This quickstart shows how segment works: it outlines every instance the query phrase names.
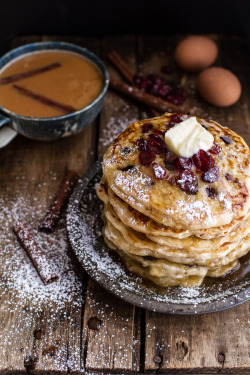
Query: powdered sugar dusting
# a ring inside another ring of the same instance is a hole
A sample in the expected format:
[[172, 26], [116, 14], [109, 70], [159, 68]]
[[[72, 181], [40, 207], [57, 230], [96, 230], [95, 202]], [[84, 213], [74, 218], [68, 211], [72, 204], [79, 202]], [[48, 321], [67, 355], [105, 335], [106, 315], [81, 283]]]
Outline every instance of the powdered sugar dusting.
[[[39, 222], [39, 217], [41, 213], [31, 206], [30, 202], [20, 196], [11, 205], [6, 206], [6, 198], [1, 195], [0, 200], [1, 218], [0, 216], [1, 226], [4, 230], [1, 235], [5, 239], [1, 238], [5, 245], [1, 255], [5, 266], [3, 270], [1, 285], [8, 289], [10, 289], [21, 299], [21, 303], [28, 302], [32, 299], [32, 303], [38, 307], [45, 303], [52, 303], [56, 302], [58, 305], [63, 306], [65, 302], [70, 302], [74, 293], [79, 293], [81, 286], [77, 277], [74, 273], [72, 263], [67, 253], [68, 249], [68, 245], [65, 228], [62, 220], [58, 228], [54, 233], [50, 234], [41, 233], [36, 229]], [[59, 280], [49, 285], [45, 286], [42, 282], [34, 267], [20, 243], [14, 234], [12, 229], [13, 219], [21, 219], [28, 224], [37, 242], [43, 249], [59, 277]]]
[[[11, 201], [9, 191], [0, 196], [0, 213], [1, 265], [1, 277], [0, 281], [1, 295], [2, 322], [0, 338], [1, 345], [0, 354], [2, 361], [1, 365], [9, 368], [9, 353], [23, 361], [30, 354], [34, 360], [34, 353], [29, 346], [35, 329], [40, 328], [44, 329], [44, 336], [40, 345], [41, 350], [45, 351], [39, 360], [50, 358], [50, 354], [46, 354], [46, 348], [54, 346], [53, 362], [54, 370], [68, 370], [68, 351], [67, 332], [56, 329], [61, 322], [67, 322], [66, 327], [72, 327], [74, 317], [70, 312], [73, 308], [80, 315], [83, 302], [82, 297], [82, 278], [80, 270], [77, 271], [70, 255], [65, 224], [65, 215], [59, 222], [56, 230], [50, 234], [41, 233], [37, 230], [38, 224], [45, 213], [47, 208], [45, 203], [40, 204], [40, 193], [48, 187], [49, 182], [37, 185], [36, 194], [32, 196], [28, 193], [30, 182], [24, 179], [19, 174], [17, 181], [16, 196]], [[58, 276], [58, 280], [48, 285], [44, 285], [32, 263], [13, 231], [13, 225], [18, 219], [25, 223], [39, 245], [43, 250]], [[80, 354], [77, 348], [75, 354], [76, 362]], [[51, 181], [57, 178], [55, 174], [50, 174]], [[30, 336], [30, 340], [26, 339]]]
[[[100, 138], [99, 137], [99, 142], [101, 146], [105, 147], [109, 146], [116, 136], [117, 136], [131, 123], [137, 120], [137, 118], [131, 116], [131, 109], [129, 105], [125, 104], [120, 107], [121, 108], [113, 108], [113, 107], [113, 103], [111, 102], [109, 104], [111, 108], [115, 111], [113, 112], [119, 112], [119, 114], [115, 113], [113, 115], [109, 116], [107, 123], [105, 123], [105, 128], [104, 128]], [[106, 101], [112, 101], [107, 97], [106, 97]]]
[[198, 220], [203, 221], [211, 226], [215, 225], [216, 224], [216, 220], [214, 218], [208, 203], [204, 201], [199, 201], [199, 200], [192, 202], [189, 203], [185, 201], [180, 200], [180, 201], [175, 202], [182, 208], [183, 214], [184, 212], [187, 218], [190, 222], [195, 219], [200, 219]]
[[[101, 232], [103, 224], [101, 217], [103, 206], [97, 197], [94, 188], [97, 182], [101, 177], [101, 172], [99, 171], [85, 189], [81, 201], [79, 213], [77, 206], [71, 208], [71, 214], [68, 218], [70, 233], [70, 239], [80, 261], [93, 278], [102, 285], [119, 297], [152, 310], [165, 312], [198, 313], [207, 309], [211, 311], [211, 306], [226, 303], [228, 297], [232, 295], [236, 298], [249, 298], [249, 292], [244, 290], [244, 296], [237, 296], [237, 293], [242, 290], [242, 286], [238, 283], [234, 282], [232, 287], [225, 288], [225, 278], [221, 281], [207, 287], [205, 284], [199, 287], [187, 288], [178, 287], [160, 288], [151, 285], [145, 284], [141, 278], [128, 272], [123, 265], [118, 256], [105, 245]], [[82, 193], [81, 188], [77, 193], [79, 198]], [[201, 203], [200, 208], [205, 209]], [[248, 285], [248, 280], [243, 281]]]
[[232, 208], [232, 203], [227, 199], [226, 198], [225, 193], [221, 192], [219, 195], [218, 193], [218, 197], [219, 201], [223, 202], [224, 206], [227, 210], [231, 210]]
[[127, 195], [134, 195], [135, 190], [136, 192], [137, 197], [138, 195], [139, 200], [143, 200], [145, 202], [149, 201], [149, 188], [151, 181], [150, 177], [147, 176], [140, 171], [139, 167], [135, 167], [133, 171], [133, 173], [127, 173], [125, 174], [121, 172], [117, 174], [117, 175], [114, 182], [117, 187], [122, 189]]

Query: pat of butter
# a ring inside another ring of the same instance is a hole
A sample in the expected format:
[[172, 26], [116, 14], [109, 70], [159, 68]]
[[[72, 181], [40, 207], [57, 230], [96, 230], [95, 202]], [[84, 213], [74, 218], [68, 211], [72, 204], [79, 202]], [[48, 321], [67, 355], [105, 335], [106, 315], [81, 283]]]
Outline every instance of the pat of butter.
[[196, 117], [191, 117], [187, 119], [176, 125], [165, 133], [165, 142], [169, 149], [179, 156], [182, 157], [190, 157], [201, 149], [205, 151], [209, 150], [212, 146], [214, 141], [213, 135], [210, 133], [197, 122]]

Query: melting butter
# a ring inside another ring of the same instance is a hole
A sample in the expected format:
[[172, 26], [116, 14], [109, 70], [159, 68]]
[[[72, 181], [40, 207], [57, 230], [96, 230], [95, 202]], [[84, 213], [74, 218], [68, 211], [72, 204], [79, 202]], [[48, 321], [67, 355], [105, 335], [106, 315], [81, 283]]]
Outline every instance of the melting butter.
[[187, 119], [176, 125], [165, 133], [165, 142], [169, 149], [173, 152], [180, 157], [190, 157], [196, 153], [199, 149], [203, 149], [205, 151], [209, 150], [212, 146], [214, 141], [213, 135], [210, 133], [197, 122], [196, 117], [191, 117]]

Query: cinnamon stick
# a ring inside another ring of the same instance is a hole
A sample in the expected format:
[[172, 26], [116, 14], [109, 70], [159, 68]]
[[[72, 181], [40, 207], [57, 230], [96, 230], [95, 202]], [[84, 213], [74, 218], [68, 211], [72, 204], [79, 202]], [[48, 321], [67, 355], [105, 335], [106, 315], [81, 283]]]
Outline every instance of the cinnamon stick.
[[[126, 63], [116, 51], [111, 51], [107, 56], [109, 59], [117, 69], [131, 85], [134, 85], [134, 75], [133, 73]], [[159, 113], [154, 108], [150, 107], [148, 107], [148, 109], [152, 114], [154, 117], [159, 116]]]
[[47, 258], [46, 254], [40, 247], [24, 223], [19, 221], [14, 224], [13, 228], [15, 233], [19, 239], [23, 247], [27, 253], [42, 280], [45, 285], [47, 285], [57, 280], [58, 278], [51, 266]]
[[11, 83], [27, 78], [31, 77], [35, 75], [43, 73], [59, 67], [61, 67], [61, 63], [57, 63], [59, 62], [51, 64], [36, 69], [18, 73], [8, 76], [1, 78], [0, 79], [0, 85], [2, 85]]
[[151, 95], [136, 88], [132, 86], [130, 86], [119, 80], [114, 78], [110, 77], [110, 81], [109, 84], [112, 89], [121, 93], [142, 103], [149, 106], [154, 108], [162, 112], [170, 111], [175, 111], [180, 112], [180, 108], [177, 106], [169, 102], [155, 96]]
[[62, 211], [70, 196], [72, 191], [76, 184], [79, 179], [79, 175], [73, 170], [69, 170], [66, 174], [62, 183], [55, 196], [50, 208], [42, 221], [39, 226], [39, 230], [47, 232], [51, 232], [55, 227], [61, 215]]
[[36, 93], [24, 87], [14, 84], [13, 87], [14, 88], [21, 94], [31, 98], [46, 105], [55, 109], [64, 114], [68, 114], [76, 111], [77, 109], [71, 106], [67, 105], [64, 104], [54, 100], [42, 95]]
[[134, 78], [134, 75], [126, 63], [116, 51], [111, 51], [107, 56], [109, 59], [119, 71], [132, 86], [134, 82], [133, 76]]

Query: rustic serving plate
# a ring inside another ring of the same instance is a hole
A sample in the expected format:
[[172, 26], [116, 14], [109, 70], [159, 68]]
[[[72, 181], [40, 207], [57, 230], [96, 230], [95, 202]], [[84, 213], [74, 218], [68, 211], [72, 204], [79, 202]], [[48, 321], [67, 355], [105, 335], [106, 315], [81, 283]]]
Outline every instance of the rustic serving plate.
[[101, 161], [97, 161], [82, 177], [79, 181], [70, 199], [67, 214], [67, 227], [70, 243], [81, 265], [94, 280], [104, 288], [123, 300], [140, 307], [154, 311], [172, 314], [198, 314], [209, 313], [227, 309], [240, 304], [250, 299], [250, 255], [241, 258], [240, 267], [230, 274], [218, 279], [209, 278], [205, 284], [199, 287], [186, 288], [180, 287], [158, 288], [127, 271], [117, 255], [106, 246], [102, 234], [102, 213], [103, 205], [95, 193], [95, 188], [101, 177]]

